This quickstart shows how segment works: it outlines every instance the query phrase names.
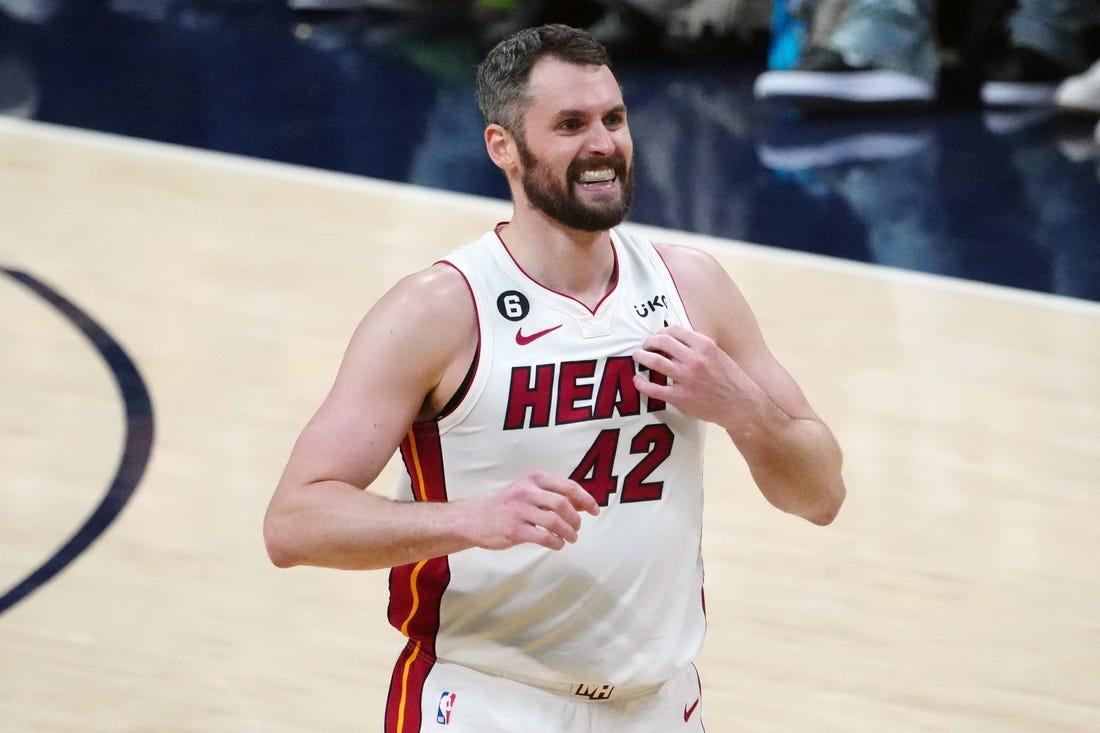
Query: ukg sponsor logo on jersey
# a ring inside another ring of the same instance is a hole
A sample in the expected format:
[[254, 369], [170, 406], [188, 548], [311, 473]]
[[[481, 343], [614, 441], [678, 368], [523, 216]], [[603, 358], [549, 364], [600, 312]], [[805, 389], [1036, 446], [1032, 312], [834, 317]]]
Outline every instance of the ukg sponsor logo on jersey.
[[452, 711], [454, 706], [457, 695], [449, 691], [443, 691], [440, 698], [437, 709], [437, 723], [441, 725], [447, 725], [450, 723]]
[[638, 316], [644, 318], [653, 313], [658, 312], [658, 309], [668, 309], [667, 296], [663, 294], [659, 294], [642, 303], [634, 305], [634, 309]]

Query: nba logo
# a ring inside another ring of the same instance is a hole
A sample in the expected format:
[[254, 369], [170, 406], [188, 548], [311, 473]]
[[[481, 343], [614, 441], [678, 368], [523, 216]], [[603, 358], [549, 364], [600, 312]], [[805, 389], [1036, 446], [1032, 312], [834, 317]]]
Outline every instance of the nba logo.
[[443, 725], [449, 724], [454, 703], [456, 698], [456, 694], [449, 691], [444, 691], [440, 698], [437, 710], [437, 723]]

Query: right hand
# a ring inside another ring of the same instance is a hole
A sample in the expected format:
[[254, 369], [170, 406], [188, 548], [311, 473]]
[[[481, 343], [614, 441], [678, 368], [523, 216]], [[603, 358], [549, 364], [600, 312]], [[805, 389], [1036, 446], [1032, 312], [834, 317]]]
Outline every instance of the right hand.
[[521, 544], [530, 543], [556, 550], [562, 549], [566, 543], [576, 543], [581, 523], [581, 510], [595, 516], [599, 514], [599, 505], [577, 482], [537, 470], [531, 470], [497, 495], [468, 502], [466, 522], [470, 539], [478, 547], [494, 550], [506, 549]]

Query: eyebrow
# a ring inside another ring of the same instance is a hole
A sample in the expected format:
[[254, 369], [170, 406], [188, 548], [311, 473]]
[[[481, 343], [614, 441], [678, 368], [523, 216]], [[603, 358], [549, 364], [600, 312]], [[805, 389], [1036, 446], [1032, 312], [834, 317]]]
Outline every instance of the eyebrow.
[[[558, 112], [557, 118], [562, 119], [574, 117], [583, 117], [587, 114], [584, 110], [576, 109], [563, 109]], [[625, 103], [620, 103], [607, 110], [600, 115], [601, 117], [610, 114], [618, 113], [627, 111]]]

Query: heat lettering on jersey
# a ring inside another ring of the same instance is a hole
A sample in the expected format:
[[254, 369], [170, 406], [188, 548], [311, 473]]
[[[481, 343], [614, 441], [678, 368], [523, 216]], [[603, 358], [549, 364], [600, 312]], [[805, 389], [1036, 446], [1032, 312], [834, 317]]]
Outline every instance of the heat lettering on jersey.
[[[630, 416], [661, 411], [667, 406], [664, 401], [643, 396], [634, 385], [635, 363], [630, 356], [617, 356], [601, 361], [595, 359], [528, 366], [517, 366], [512, 368], [504, 426], [505, 430], [543, 427], [610, 418], [615, 415]], [[658, 372], [650, 372], [648, 377], [656, 384], [667, 384], [667, 378]]]

